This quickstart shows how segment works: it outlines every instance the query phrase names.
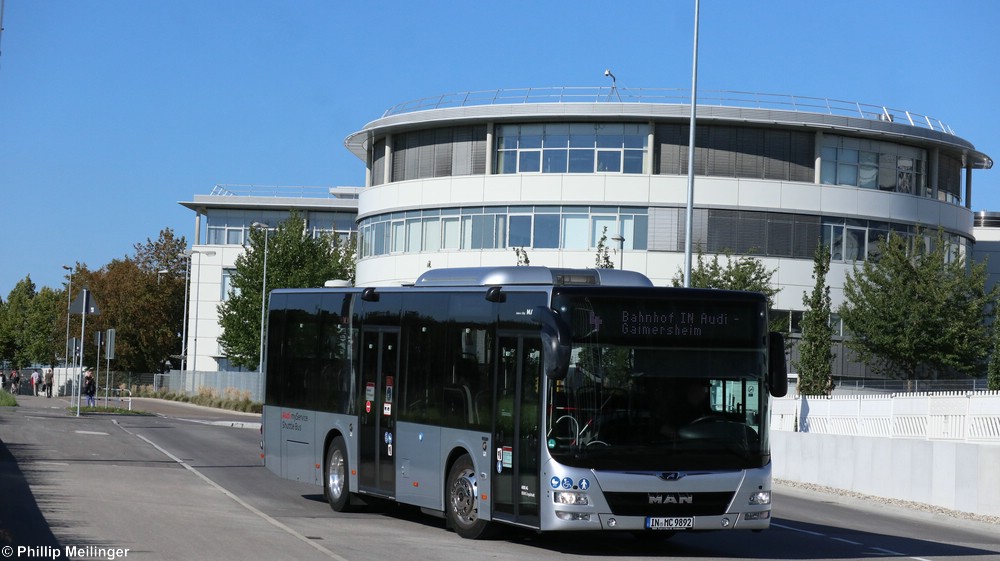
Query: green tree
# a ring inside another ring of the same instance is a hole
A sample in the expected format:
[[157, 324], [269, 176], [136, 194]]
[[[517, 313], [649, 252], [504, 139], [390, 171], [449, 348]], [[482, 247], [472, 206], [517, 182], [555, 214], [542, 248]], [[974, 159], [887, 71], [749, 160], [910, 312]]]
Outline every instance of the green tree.
[[513, 250], [517, 258], [516, 266], [530, 266], [530, 260], [526, 251], [521, 247], [515, 247], [511, 249]]
[[[709, 259], [699, 250], [697, 254], [696, 265], [692, 267], [690, 287], [760, 292], [767, 296], [769, 306], [773, 305], [773, 298], [781, 290], [772, 286], [772, 279], [776, 269], [768, 269], [760, 260], [753, 257], [745, 256], [734, 258], [730, 252], [724, 252], [725, 264], [721, 263], [719, 255], [714, 255]], [[672, 281], [673, 286], [678, 287], [683, 285], [683, 271], [679, 269]]]
[[830, 268], [830, 251], [827, 245], [818, 245], [814, 257], [814, 269], [813, 276], [815, 284], [811, 294], [803, 293], [803, 303], [805, 307], [802, 323], [802, 337], [799, 344], [800, 359], [794, 363], [799, 375], [798, 388], [799, 393], [807, 395], [828, 395], [833, 391], [832, 370], [834, 355], [832, 351], [833, 330], [829, 320], [832, 308], [830, 289], [825, 280]]
[[265, 241], [267, 264], [267, 293], [276, 288], [321, 287], [327, 280], [338, 279], [354, 280], [355, 255], [352, 240], [342, 241], [334, 236], [311, 237], [305, 231], [303, 219], [295, 211], [273, 231], [251, 230], [246, 252], [235, 260], [235, 269], [230, 277], [231, 286], [227, 300], [218, 306], [220, 324], [224, 331], [219, 338], [220, 346], [233, 364], [254, 369], [259, 363], [262, 292], [264, 273]]
[[988, 365], [987, 388], [989, 390], [996, 391], [1000, 390], [1000, 325], [998, 325], [999, 318], [997, 312], [997, 308], [994, 306], [993, 335], [992, 354]]
[[23, 368], [33, 363], [28, 343], [30, 331], [28, 320], [30, 313], [32, 302], [36, 295], [36, 288], [29, 275], [17, 283], [14, 288], [9, 294], [0, 314], [0, 360], [9, 360], [13, 368]]
[[[161, 231], [157, 239], [134, 245], [135, 254], [112, 261], [97, 271], [92, 271], [79, 264], [74, 268], [72, 277], [73, 299], [77, 298], [82, 288], [87, 287], [98, 305], [101, 313], [87, 316], [84, 344], [84, 364], [94, 366], [98, 358], [95, 333], [113, 328], [116, 332], [114, 370], [130, 372], [160, 372], [168, 368], [169, 358], [180, 352], [186, 259], [183, 254], [186, 243], [183, 237], [177, 238], [169, 228]], [[58, 354], [63, 354], [66, 323], [64, 306], [54, 327], [63, 334], [58, 340]], [[71, 337], [80, 337], [81, 319], [77, 313], [70, 318]], [[105, 348], [101, 349], [102, 371], [105, 365]], [[63, 291], [61, 297], [65, 303], [66, 295]]]
[[[144, 244], [135, 244], [135, 263], [144, 276], [144, 282], [149, 282], [151, 301], [152, 315], [146, 319], [144, 331], [150, 351], [148, 361], [162, 366], [172, 359], [175, 367], [180, 367], [182, 345], [181, 336], [183, 329], [185, 284], [188, 262], [184, 252], [187, 246], [186, 238], [176, 236], [171, 228], [164, 228], [155, 241], [148, 238]], [[155, 274], [155, 286], [151, 283]]]
[[610, 253], [607, 244], [607, 227], [605, 226], [602, 231], [602, 235], [597, 245], [597, 251], [595, 261], [595, 268], [614, 269], [614, 265], [610, 257]]
[[964, 256], [954, 255], [941, 230], [933, 240], [919, 232], [912, 239], [893, 233], [878, 242], [879, 259], [866, 261], [845, 279], [844, 301], [840, 309], [845, 328], [853, 335], [846, 342], [860, 359], [887, 377], [911, 380], [922, 378], [944, 378], [975, 374], [982, 371], [991, 343], [986, 319], [995, 302], [996, 289], [985, 291], [986, 267], [983, 263], [967, 266]]
[[65, 295], [60, 291], [56, 291], [48, 287], [43, 287], [32, 300], [28, 312], [23, 341], [26, 355], [32, 364], [55, 366], [58, 357], [65, 353], [64, 331], [56, 328], [58, 319], [65, 305], [62, 299]]
[[[97, 353], [93, 333], [113, 328], [116, 332], [114, 367], [119, 371], [136, 372], [161, 372], [166, 368], [168, 356], [178, 351], [179, 339], [176, 334], [179, 323], [175, 324], [169, 296], [170, 286], [166, 278], [170, 274], [142, 268], [136, 260], [127, 257], [114, 260], [94, 275], [91, 281], [91, 289], [101, 311], [100, 316], [88, 316], [85, 355], [96, 361]], [[101, 362], [105, 360], [105, 350], [101, 349]]]

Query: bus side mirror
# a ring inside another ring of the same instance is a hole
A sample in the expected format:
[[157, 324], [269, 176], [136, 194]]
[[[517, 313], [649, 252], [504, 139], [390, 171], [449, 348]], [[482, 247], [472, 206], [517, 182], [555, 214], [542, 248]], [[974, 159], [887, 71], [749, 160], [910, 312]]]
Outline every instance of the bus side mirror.
[[786, 363], [784, 339], [782, 333], [770, 332], [768, 336], [768, 382], [770, 394], [774, 397], [783, 397], [787, 394], [788, 388], [787, 367]]
[[561, 318], [550, 308], [539, 305], [532, 310], [532, 321], [541, 324], [541, 335], [543, 359], [543, 367], [545, 375], [553, 380], [563, 380], [567, 375], [570, 355], [572, 336], [569, 328]]

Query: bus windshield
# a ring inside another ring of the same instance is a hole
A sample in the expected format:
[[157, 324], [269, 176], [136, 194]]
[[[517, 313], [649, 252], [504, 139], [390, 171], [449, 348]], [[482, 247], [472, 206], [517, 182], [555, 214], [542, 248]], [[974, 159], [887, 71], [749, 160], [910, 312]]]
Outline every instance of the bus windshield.
[[752, 299], [740, 301], [680, 301], [664, 298], [646, 298], [633, 294], [627, 297], [565, 296], [557, 301], [561, 315], [569, 320], [574, 335], [567, 377], [546, 382], [546, 444], [553, 459], [567, 465], [600, 469], [659, 470], [718, 468], [744, 469], [764, 466], [770, 458], [763, 424], [766, 418], [765, 356], [766, 318], [764, 303]]

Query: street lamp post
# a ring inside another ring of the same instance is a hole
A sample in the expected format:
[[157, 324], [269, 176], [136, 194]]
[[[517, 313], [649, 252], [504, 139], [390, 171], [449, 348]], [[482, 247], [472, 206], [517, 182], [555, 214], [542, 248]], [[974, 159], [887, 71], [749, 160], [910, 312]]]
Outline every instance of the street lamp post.
[[259, 222], [254, 222], [251, 227], [263, 229], [265, 239], [263, 261], [262, 297], [261, 310], [260, 333], [260, 343], [258, 372], [263, 374], [264, 347], [266, 299], [267, 265], [269, 225]]
[[70, 329], [70, 316], [72, 285], [72, 268], [66, 265], [62, 265], [62, 269], [69, 271], [67, 295], [67, 310], [66, 333], [66, 348], [64, 357], [67, 368], [69, 365], [69, 351]]
[[694, 197], [694, 169], [696, 142], [696, 127], [697, 78], [699, 14], [700, 10], [699, 0], [695, 0], [694, 15], [693, 52], [691, 84], [691, 93], [688, 154], [688, 183], [686, 209], [685, 215], [686, 219], [685, 229], [684, 270], [683, 287], [691, 287], [692, 260], [693, 213]]
[[[198, 311], [200, 294], [201, 264], [201, 256], [199, 260], [195, 282], [194, 304], [192, 305], [194, 315], [192, 333], [193, 334], [192, 353], [195, 368], [197, 368], [197, 345], [198, 341], [197, 337], [198, 325]], [[210, 250], [196, 250], [192, 249], [188, 253], [192, 255], [195, 254], [209, 256], [214, 256], [217, 252]]]
[[619, 270], [623, 270], [623, 265], [624, 247], [625, 237], [619, 234], [611, 238], [614, 242], [615, 241], [619, 242], [620, 262]]

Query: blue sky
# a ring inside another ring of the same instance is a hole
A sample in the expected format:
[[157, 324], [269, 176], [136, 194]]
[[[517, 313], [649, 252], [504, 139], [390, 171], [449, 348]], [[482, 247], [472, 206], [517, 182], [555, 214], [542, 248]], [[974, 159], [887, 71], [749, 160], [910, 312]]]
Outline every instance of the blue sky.
[[[221, 183], [324, 186], [363, 184], [365, 166], [343, 147], [343, 139], [399, 102], [446, 93], [503, 88], [609, 85], [602, 71], [610, 67], [622, 88], [686, 88], [690, 87], [694, 0], [606, 1], [384, 1], [376, 2], [245, 0], [6, 0], [0, 49], [0, 208], [5, 219], [0, 246], [0, 299], [28, 274], [38, 286], [62, 287], [63, 265], [80, 262], [97, 269], [168, 227], [191, 240], [195, 215], [178, 204]], [[1000, 71], [1000, 3], [993, 0], [840, 0], [836, 2], [701, 0], [698, 90], [731, 90], [811, 96], [889, 106], [938, 118], [995, 160], [1000, 160]], [[974, 173], [974, 210], [1000, 210], [1000, 169]]]

